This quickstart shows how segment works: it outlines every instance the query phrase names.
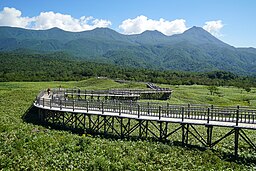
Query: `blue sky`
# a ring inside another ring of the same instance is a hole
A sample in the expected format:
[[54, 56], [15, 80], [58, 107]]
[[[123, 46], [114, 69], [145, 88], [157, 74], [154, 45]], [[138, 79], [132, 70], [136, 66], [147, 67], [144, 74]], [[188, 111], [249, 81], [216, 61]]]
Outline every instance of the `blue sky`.
[[59, 27], [68, 31], [78, 31], [89, 30], [98, 27], [108, 27], [124, 34], [137, 34], [147, 30], [157, 30], [162, 32], [167, 35], [171, 35], [181, 33], [193, 26], [198, 26], [202, 27], [223, 41], [231, 45], [238, 47], [256, 47], [256, 24], [255, 20], [256, 12], [255, 8], [256, 4], [256, 0], [131, 0], [127, 1], [121, 0], [92, 0], [90, 1], [82, 0], [0, 0], [0, 25], [5, 25], [33, 29], [47, 29], [51, 27]]

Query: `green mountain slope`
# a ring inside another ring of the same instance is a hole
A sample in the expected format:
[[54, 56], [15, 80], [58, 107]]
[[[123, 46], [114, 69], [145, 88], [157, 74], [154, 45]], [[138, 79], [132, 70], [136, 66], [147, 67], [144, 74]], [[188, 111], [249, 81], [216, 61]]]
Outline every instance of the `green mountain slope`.
[[256, 49], [252, 48], [235, 48], [219, 40], [203, 29], [199, 27], [193, 27], [181, 34], [171, 36], [167, 36], [157, 31], [146, 31], [140, 34], [134, 35], [124, 35], [107, 28], [98, 28], [90, 31], [78, 32], [68, 32], [57, 28], [53, 28], [48, 30], [27, 30], [19, 28], [5, 27], [0, 27], [0, 51], [16, 51], [21, 49], [26, 51], [30, 51], [40, 53], [44, 53], [64, 51], [74, 57], [94, 61], [98, 61], [116, 64], [124, 66], [150, 68], [168, 70], [193, 71], [207, 71], [222, 70], [245, 75], [256, 75]]

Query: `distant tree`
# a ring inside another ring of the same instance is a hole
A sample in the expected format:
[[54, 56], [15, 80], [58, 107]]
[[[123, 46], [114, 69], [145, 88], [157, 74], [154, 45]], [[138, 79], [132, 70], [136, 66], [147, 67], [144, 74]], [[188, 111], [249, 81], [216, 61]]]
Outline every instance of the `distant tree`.
[[211, 95], [218, 94], [219, 89], [215, 86], [208, 86], [208, 88], [207, 88], [210, 92]]

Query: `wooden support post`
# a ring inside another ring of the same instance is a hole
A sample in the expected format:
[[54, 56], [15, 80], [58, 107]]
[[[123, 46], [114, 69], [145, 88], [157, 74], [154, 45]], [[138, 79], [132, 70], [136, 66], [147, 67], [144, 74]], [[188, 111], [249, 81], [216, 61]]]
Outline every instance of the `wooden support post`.
[[103, 116], [104, 121], [103, 125], [104, 123], [104, 136], [108, 135], [107, 134], [106, 126], [107, 126], [106, 116]]
[[115, 117], [112, 117], [111, 123], [112, 133], [114, 132], [114, 121]]
[[188, 132], [189, 128], [189, 124], [187, 124], [186, 132], [185, 143], [188, 144], [188, 138], [189, 130]]
[[142, 136], [142, 123], [141, 125], [142, 120], [137, 121], [139, 122], [139, 137], [141, 140]]
[[185, 146], [185, 124], [183, 123], [181, 123], [182, 131], [182, 146]]
[[165, 141], [167, 138], [168, 126], [168, 122], [165, 122], [165, 125], [164, 136]]
[[207, 125], [207, 143], [208, 147], [212, 147], [212, 134], [213, 126], [211, 125]]
[[73, 113], [73, 114], [75, 117], [74, 116], [75, 119], [74, 124], [74, 128], [75, 128], [79, 127], [77, 126], [77, 122], [78, 118], [77, 120], [78, 114]]
[[97, 116], [96, 122], [95, 120], [93, 127], [95, 132], [99, 131], [99, 125], [100, 121], [99, 123], [100, 116], [99, 115], [95, 115]]
[[65, 117], [63, 111], [62, 114], [62, 126], [65, 127]]
[[149, 126], [148, 125], [149, 121], [148, 120], [144, 121], [146, 122], [146, 124], [145, 128], [146, 126], [145, 130], [146, 129], [145, 133], [146, 135], [146, 139], [148, 136], [148, 132]]
[[88, 123], [90, 131], [91, 129], [91, 121], [92, 123], [91, 119], [91, 115], [88, 115]]
[[120, 132], [121, 138], [124, 138], [123, 129], [123, 118], [121, 116], [120, 121]]
[[83, 122], [84, 120], [83, 125], [84, 131], [86, 131], [86, 114], [83, 114], [84, 118], [84, 119]]
[[163, 139], [163, 133], [162, 122], [159, 122], [159, 141], [162, 141]]
[[239, 137], [239, 132], [240, 128], [236, 127], [234, 128], [235, 130], [235, 134], [234, 147], [234, 154], [237, 159], [238, 156], [238, 151]]

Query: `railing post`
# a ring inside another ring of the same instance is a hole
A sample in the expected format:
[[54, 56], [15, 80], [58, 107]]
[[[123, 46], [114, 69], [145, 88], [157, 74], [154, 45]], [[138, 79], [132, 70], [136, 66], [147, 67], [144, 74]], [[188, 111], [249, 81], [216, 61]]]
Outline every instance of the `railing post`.
[[43, 97], [43, 108], [45, 105], [45, 101]]
[[73, 112], [75, 108], [75, 100], [73, 100]]
[[138, 118], [140, 118], [140, 106], [139, 103], [137, 107], [138, 107], [137, 111], [138, 109]]
[[52, 100], [50, 98], [50, 110], [52, 107]]
[[121, 102], [119, 102], [119, 117], [121, 114]]
[[60, 110], [62, 110], [62, 101], [60, 99]]
[[213, 120], [213, 111], [214, 107], [215, 106], [211, 105], [211, 120]]
[[159, 106], [159, 121], [161, 118], [161, 112], [162, 108], [163, 107]]
[[148, 115], [150, 114], [150, 106], [149, 102], [147, 103]]
[[181, 110], [182, 114], [182, 123], [184, 120], [184, 107], [182, 107], [182, 112]]
[[130, 100], [130, 112], [132, 115], [132, 100]]
[[167, 103], [167, 115], [169, 118], [169, 103]]
[[210, 115], [210, 108], [208, 108], [207, 113], [207, 122], [209, 125]]
[[238, 126], [239, 116], [239, 106], [237, 106], [236, 115], [236, 126]]
[[188, 118], [190, 118], [190, 106], [192, 105], [188, 104]]
[[104, 114], [104, 102], [102, 100], [102, 114]]
[[89, 110], [89, 101], [86, 101], [86, 104], [87, 114]]

